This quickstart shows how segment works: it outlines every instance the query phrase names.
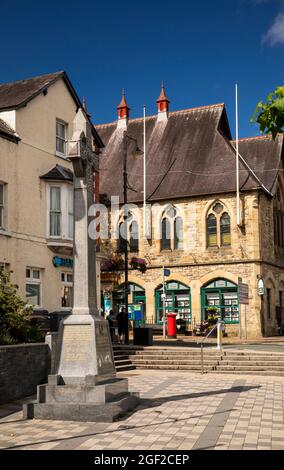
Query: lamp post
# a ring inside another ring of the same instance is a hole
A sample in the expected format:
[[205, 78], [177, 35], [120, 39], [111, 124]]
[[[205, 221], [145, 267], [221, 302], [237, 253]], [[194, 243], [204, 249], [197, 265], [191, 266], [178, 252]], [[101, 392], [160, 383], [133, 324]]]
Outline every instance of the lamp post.
[[127, 135], [126, 130], [123, 135], [123, 193], [124, 215], [124, 254], [125, 258], [124, 263], [124, 293], [126, 314], [127, 320], [125, 326], [125, 344], [129, 344], [129, 336], [128, 313], [128, 232], [127, 225], [128, 211], [126, 206], [128, 202], [127, 195], [128, 183], [127, 160], [127, 156], [128, 142], [131, 141], [135, 142], [136, 148], [134, 152], [133, 151], [133, 156], [138, 156], [143, 155], [143, 151], [139, 149], [136, 139], [128, 135]]

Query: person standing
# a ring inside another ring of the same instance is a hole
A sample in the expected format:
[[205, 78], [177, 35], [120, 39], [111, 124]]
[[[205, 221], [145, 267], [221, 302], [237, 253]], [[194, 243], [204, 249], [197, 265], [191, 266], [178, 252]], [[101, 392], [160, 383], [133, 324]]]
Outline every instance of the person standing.
[[126, 309], [124, 306], [120, 311], [117, 316], [118, 325], [118, 329], [119, 339], [120, 344], [123, 344], [125, 341], [125, 334], [127, 325], [128, 317], [126, 313]]

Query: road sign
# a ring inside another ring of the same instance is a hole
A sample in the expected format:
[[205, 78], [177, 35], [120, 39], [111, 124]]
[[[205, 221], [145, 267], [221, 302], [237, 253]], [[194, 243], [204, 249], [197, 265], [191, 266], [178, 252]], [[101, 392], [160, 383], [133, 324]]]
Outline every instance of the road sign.
[[171, 272], [169, 269], [164, 268], [164, 276], [166, 277], [170, 276]]
[[239, 303], [241, 304], [245, 304], [245, 305], [249, 304], [249, 289], [248, 284], [247, 284], [240, 282], [238, 284], [238, 293]]

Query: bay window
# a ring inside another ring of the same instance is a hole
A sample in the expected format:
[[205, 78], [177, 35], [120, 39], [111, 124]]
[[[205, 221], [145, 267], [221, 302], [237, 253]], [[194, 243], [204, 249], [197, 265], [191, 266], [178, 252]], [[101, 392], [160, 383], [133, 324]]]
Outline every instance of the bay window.
[[47, 199], [49, 203], [48, 208], [48, 237], [51, 238], [68, 239], [73, 240], [73, 223], [74, 219], [73, 210], [73, 185], [69, 184], [53, 184], [48, 187]]

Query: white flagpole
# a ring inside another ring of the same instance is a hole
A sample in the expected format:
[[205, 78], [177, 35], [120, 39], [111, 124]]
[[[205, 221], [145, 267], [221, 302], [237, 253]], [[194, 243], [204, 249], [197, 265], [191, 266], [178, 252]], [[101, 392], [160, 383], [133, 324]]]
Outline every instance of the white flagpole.
[[239, 137], [238, 116], [238, 84], [236, 84], [235, 87], [236, 107], [236, 193], [237, 213], [237, 224], [239, 227], [240, 223], [240, 201], [239, 180]]
[[146, 107], [145, 104], [143, 108], [144, 122], [144, 135], [143, 144], [144, 148], [143, 171], [143, 224], [144, 234], [144, 238], [146, 238], [146, 231], [147, 233], [146, 226]]
[[165, 305], [166, 299], [165, 281], [165, 270], [164, 265], [162, 266], [163, 272], [163, 337], [165, 340], [166, 336], [166, 303]]

